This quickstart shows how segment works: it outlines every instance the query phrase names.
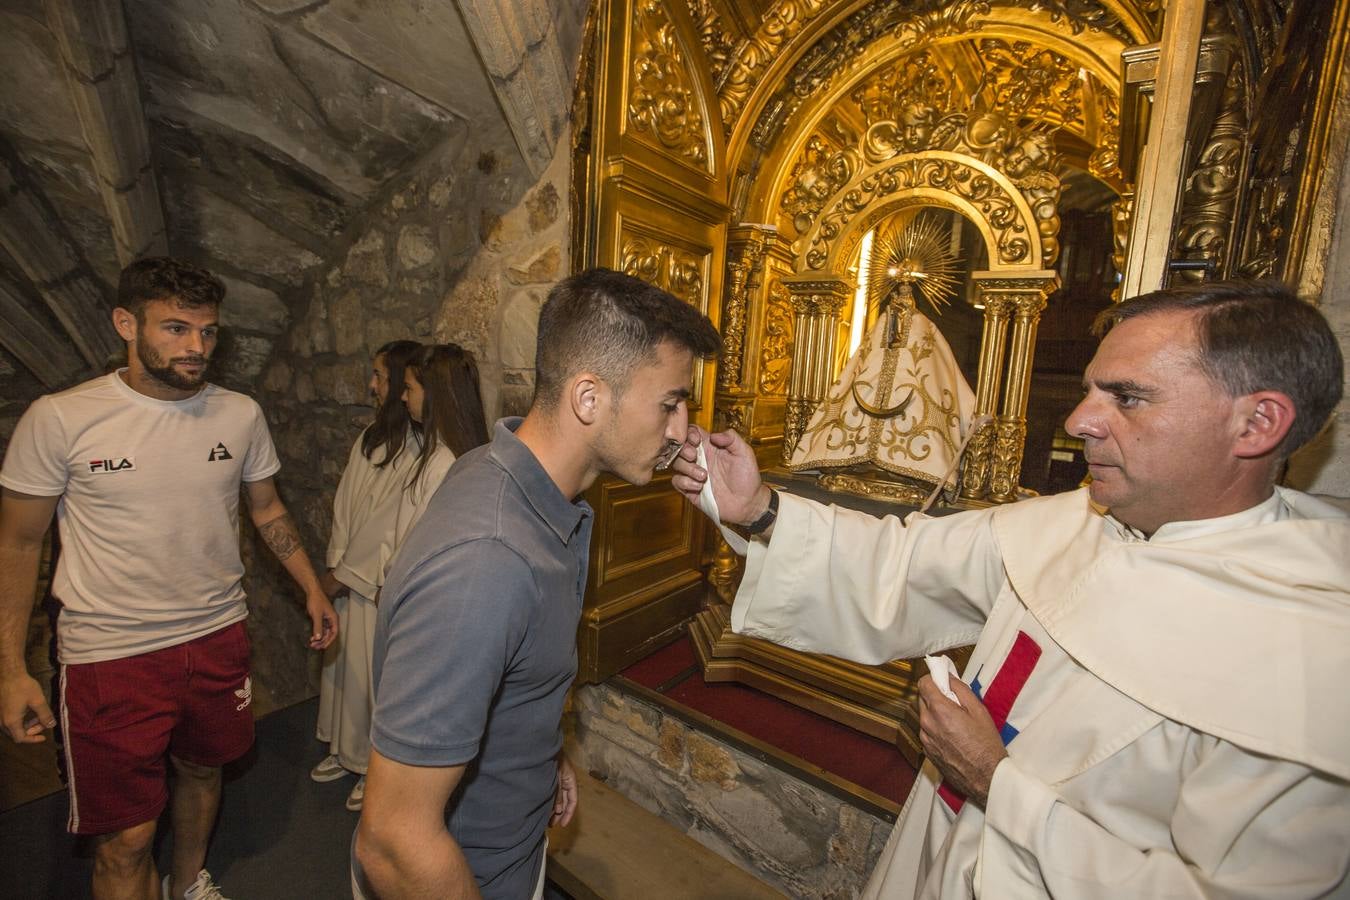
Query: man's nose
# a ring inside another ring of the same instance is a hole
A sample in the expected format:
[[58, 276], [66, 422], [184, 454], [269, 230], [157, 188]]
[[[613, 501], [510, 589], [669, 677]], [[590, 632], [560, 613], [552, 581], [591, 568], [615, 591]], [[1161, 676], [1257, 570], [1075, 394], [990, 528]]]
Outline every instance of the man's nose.
[[686, 403], [682, 402], [678, 406], [677, 411], [668, 418], [665, 435], [667, 439], [683, 443], [688, 436], [688, 409]]
[[1080, 438], [1102, 438], [1105, 434], [1105, 426], [1098, 402], [1088, 393], [1069, 414], [1065, 422], [1065, 430], [1072, 436]]

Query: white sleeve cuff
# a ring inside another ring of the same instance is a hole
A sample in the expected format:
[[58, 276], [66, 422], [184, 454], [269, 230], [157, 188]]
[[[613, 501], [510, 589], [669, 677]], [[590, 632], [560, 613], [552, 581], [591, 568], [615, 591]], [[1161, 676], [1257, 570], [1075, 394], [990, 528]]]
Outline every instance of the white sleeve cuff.
[[1011, 757], [1006, 757], [996, 768], [991, 784], [985, 811], [986, 824], [1001, 834], [1004, 838], [1034, 854], [1039, 852], [1052, 808], [1059, 799], [1057, 794], [1048, 786], [1019, 769]]

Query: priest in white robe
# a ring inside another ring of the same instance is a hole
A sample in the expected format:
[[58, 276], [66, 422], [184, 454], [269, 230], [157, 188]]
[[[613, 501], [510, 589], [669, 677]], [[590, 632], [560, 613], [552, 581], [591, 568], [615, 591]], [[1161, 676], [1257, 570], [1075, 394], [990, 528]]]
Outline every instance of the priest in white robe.
[[707, 511], [752, 531], [746, 573], [732, 611], [735, 630], [797, 648], [874, 663], [976, 643], [952, 702], [928, 677], [919, 682], [921, 739], [928, 757], [864, 894], [875, 898], [1350, 898], [1350, 705], [1338, 694], [1350, 675], [1350, 517], [1333, 505], [1274, 485], [1286, 457], [1317, 433], [1340, 399], [1343, 363], [1334, 337], [1319, 314], [1277, 285], [1221, 282], [1139, 297], [1107, 311], [1112, 326], [1084, 377], [1085, 396], [1066, 427], [1084, 440], [1093, 481], [1090, 489], [942, 518], [881, 519], [772, 492], [760, 480], [752, 451], [732, 432], [708, 436], [694, 428], [676, 466], [675, 486]]

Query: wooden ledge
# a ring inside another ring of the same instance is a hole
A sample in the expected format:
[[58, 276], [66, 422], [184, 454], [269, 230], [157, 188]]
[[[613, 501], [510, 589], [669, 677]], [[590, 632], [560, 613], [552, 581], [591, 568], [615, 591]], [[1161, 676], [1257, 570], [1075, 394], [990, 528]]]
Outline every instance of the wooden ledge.
[[579, 810], [568, 828], [549, 830], [547, 877], [577, 900], [758, 900], [781, 899], [783, 895], [594, 778], [579, 772]]

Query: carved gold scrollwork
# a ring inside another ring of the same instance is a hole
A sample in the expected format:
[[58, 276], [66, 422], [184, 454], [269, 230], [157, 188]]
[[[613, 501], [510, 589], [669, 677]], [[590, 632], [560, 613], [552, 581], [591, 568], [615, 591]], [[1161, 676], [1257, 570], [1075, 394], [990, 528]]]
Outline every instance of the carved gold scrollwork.
[[793, 348], [793, 315], [788, 291], [781, 281], [775, 280], [770, 286], [766, 303], [759, 372], [760, 376], [759, 386], [762, 392], [769, 395], [782, 395], [786, 392]]
[[1024, 41], [1010, 42], [999, 39], [983, 39], [978, 42], [979, 52], [985, 66], [985, 80], [993, 94], [993, 108], [1014, 120], [1032, 118], [1082, 127], [1082, 83], [1078, 74], [1078, 67], [1060, 54]]
[[824, 0], [781, 0], [764, 14], [759, 32], [739, 47], [735, 59], [728, 68], [719, 90], [719, 104], [724, 125], [729, 133], [737, 117], [766, 67], [775, 59], [787, 43], [829, 4]]
[[977, 499], [983, 496], [984, 488], [988, 481], [991, 467], [995, 428], [994, 423], [990, 422], [977, 430], [970, 441], [963, 459], [961, 482], [961, 495], [968, 499]]
[[827, 200], [852, 179], [860, 167], [857, 152], [851, 148], [836, 150], [819, 135], [813, 135], [807, 142], [802, 155], [792, 173], [789, 186], [781, 198], [780, 209], [793, 223], [794, 228], [800, 233], [807, 231]]
[[791, 289], [791, 300], [793, 308], [797, 313], [809, 316], [838, 316], [848, 298], [836, 289], [837, 282], [831, 281], [819, 282], [796, 282]]
[[759, 283], [764, 258], [771, 232], [756, 229], [733, 242], [729, 264], [722, 332], [723, 338], [723, 350], [718, 384], [724, 389], [739, 388], [743, 375], [743, 359], [747, 314], [751, 290]]
[[[1229, 76], [1219, 112], [1207, 141], [1200, 154], [1195, 169], [1186, 183], [1176, 241], [1176, 254], [1180, 259], [1209, 261], [1214, 272], [1225, 272], [1232, 223], [1241, 179], [1244, 147], [1246, 142], [1245, 83], [1240, 64]], [[1204, 272], [1187, 270], [1180, 275], [1190, 280], [1202, 280]]]
[[[1113, 241], [1112, 263], [1115, 271], [1123, 277], [1128, 251], [1128, 242], [1134, 208], [1135, 194], [1132, 184], [1111, 206], [1112, 237]], [[1120, 300], [1120, 287], [1118, 282], [1111, 295], [1113, 301]]]
[[[920, 51], [908, 55], [893, 65], [888, 66], [863, 82], [851, 92], [850, 97], [859, 106], [869, 127], [879, 121], [900, 120], [905, 112], [915, 106], [930, 108], [934, 111], [952, 109], [954, 88], [951, 75], [941, 67], [928, 51]], [[924, 141], [914, 141], [914, 149], [919, 149], [928, 143]]]
[[1120, 157], [1120, 125], [1119, 98], [1111, 91], [1099, 90], [1094, 93], [1097, 107], [1098, 131], [1095, 148], [1089, 157], [1089, 172], [1095, 177], [1109, 184], [1117, 184], [1122, 177], [1119, 169]]
[[709, 572], [708, 579], [720, 599], [727, 604], [732, 604], [741, 579], [740, 560], [724, 539], [719, 535], [712, 565]]
[[716, 421], [715, 426], [716, 430], [732, 430], [748, 437], [749, 433], [749, 420], [750, 412], [746, 404], [733, 404], [724, 406], [719, 406], [716, 411]]
[[880, 478], [863, 478], [840, 473], [823, 475], [819, 479], [819, 484], [827, 490], [918, 506], [925, 501], [928, 490]]
[[691, 86], [692, 79], [673, 24], [659, 0], [642, 0], [632, 23], [634, 47], [630, 93], [627, 108], [630, 126], [636, 132], [650, 135], [668, 152], [706, 169], [708, 165], [708, 142], [696, 93]]
[[626, 236], [621, 245], [620, 268], [623, 272], [663, 288], [686, 302], [700, 306], [704, 291], [703, 267], [707, 256], [664, 244], [646, 237]]
[[992, 451], [992, 463], [990, 477], [990, 485], [993, 498], [1001, 502], [1008, 502], [1016, 499], [1026, 430], [1024, 417], [1002, 417], [998, 420]]
[[[805, 256], [807, 266], [814, 270], [824, 269], [834, 241], [854, 218], [877, 201], [912, 188], [929, 188], [951, 193], [970, 202], [983, 211], [995, 236], [998, 265], [1005, 266], [1024, 264], [1030, 253], [1032, 236], [1027, 234], [1015, 199], [995, 180], [981, 170], [959, 159], [927, 155], [901, 158], [898, 162], [879, 170], [860, 181], [832, 204], [828, 212], [821, 216], [820, 223]], [[1058, 243], [1040, 234], [1043, 250], [1048, 241], [1052, 252], [1046, 261], [1052, 260]], [[1058, 217], [1052, 219], [1053, 228], [1057, 232]]]
[[697, 30], [714, 83], [720, 80], [735, 50], [734, 43], [729, 34], [728, 29], [710, 0], [688, 0], [691, 17]]
[[809, 420], [813, 407], [812, 403], [803, 399], [789, 399], [785, 408], [785, 429], [783, 453], [784, 462], [790, 459]]

